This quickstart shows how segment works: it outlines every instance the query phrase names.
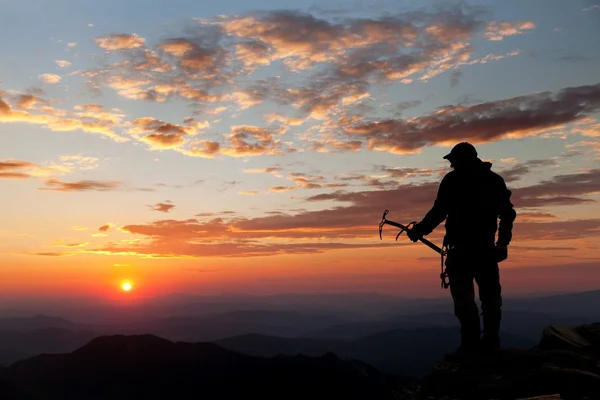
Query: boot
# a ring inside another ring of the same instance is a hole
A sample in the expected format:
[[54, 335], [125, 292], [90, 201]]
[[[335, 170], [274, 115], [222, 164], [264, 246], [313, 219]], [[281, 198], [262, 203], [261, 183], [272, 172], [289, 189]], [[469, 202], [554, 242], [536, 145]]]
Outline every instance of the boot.
[[471, 355], [479, 353], [481, 349], [481, 341], [479, 336], [461, 336], [461, 345], [457, 348], [456, 353], [463, 355]]

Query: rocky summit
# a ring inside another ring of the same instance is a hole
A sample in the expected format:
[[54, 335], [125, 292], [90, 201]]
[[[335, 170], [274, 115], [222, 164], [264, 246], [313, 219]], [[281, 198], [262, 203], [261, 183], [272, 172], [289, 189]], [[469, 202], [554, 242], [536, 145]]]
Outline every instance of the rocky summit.
[[408, 400], [526, 400], [585, 400], [600, 399], [600, 323], [574, 327], [558, 326], [550, 326], [544, 329], [538, 346], [528, 350], [503, 349], [484, 354], [468, 355], [449, 354], [442, 360], [436, 364], [432, 371], [419, 381], [406, 387], [400, 398]]

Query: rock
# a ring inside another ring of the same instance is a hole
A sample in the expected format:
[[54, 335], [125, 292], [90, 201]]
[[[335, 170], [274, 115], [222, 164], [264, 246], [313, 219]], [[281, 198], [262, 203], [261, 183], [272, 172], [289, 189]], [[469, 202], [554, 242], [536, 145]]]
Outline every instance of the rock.
[[577, 326], [575, 327], [556, 325], [548, 326], [543, 330], [539, 345], [540, 349], [564, 350], [596, 356], [600, 356], [600, 323]]
[[558, 392], [560, 400], [583, 399], [585, 395], [591, 398], [600, 398], [600, 368], [598, 359], [580, 354], [562, 350], [544, 350], [540, 349], [522, 350], [503, 349], [490, 354], [467, 357], [451, 356], [438, 363], [432, 372], [423, 378], [414, 398], [419, 400], [448, 398], [455, 400], [509, 400], [539, 396], [556, 396]]

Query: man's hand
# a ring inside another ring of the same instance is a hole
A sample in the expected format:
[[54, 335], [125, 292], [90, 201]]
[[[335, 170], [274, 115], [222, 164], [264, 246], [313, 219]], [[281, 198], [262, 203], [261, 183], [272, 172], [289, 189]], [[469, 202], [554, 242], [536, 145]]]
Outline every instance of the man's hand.
[[496, 245], [495, 252], [496, 250], [496, 261], [499, 262], [506, 260], [508, 256], [508, 252], [507, 247], [508, 246]]
[[407, 230], [407, 235], [412, 242], [416, 242], [423, 237], [418, 228], [418, 224], [415, 224], [412, 229]]

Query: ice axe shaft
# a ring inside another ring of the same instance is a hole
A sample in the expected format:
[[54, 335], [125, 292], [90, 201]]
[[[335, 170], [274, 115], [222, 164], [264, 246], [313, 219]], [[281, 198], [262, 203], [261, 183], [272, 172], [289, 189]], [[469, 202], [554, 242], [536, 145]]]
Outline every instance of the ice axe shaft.
[[[380, 239], [382, 239], [382, 230], [384, 225], [386, 224], [394, 226], [400, 228], [401, 230], [396, 237], [396, 241], [401, 233], [405, 231], [410, 231], [409, 226], [414, 223], [409, 224], [408, 226], [392, 221], [386, 219], [386, 215], [390, 212], [386, 209], [383, 214], [382, 219], [379, 225], [379, 229]], [[444, 251], [438, 246], [428, 240], [424, 238], [419, 238], [420, 241], [441, 255]]]

